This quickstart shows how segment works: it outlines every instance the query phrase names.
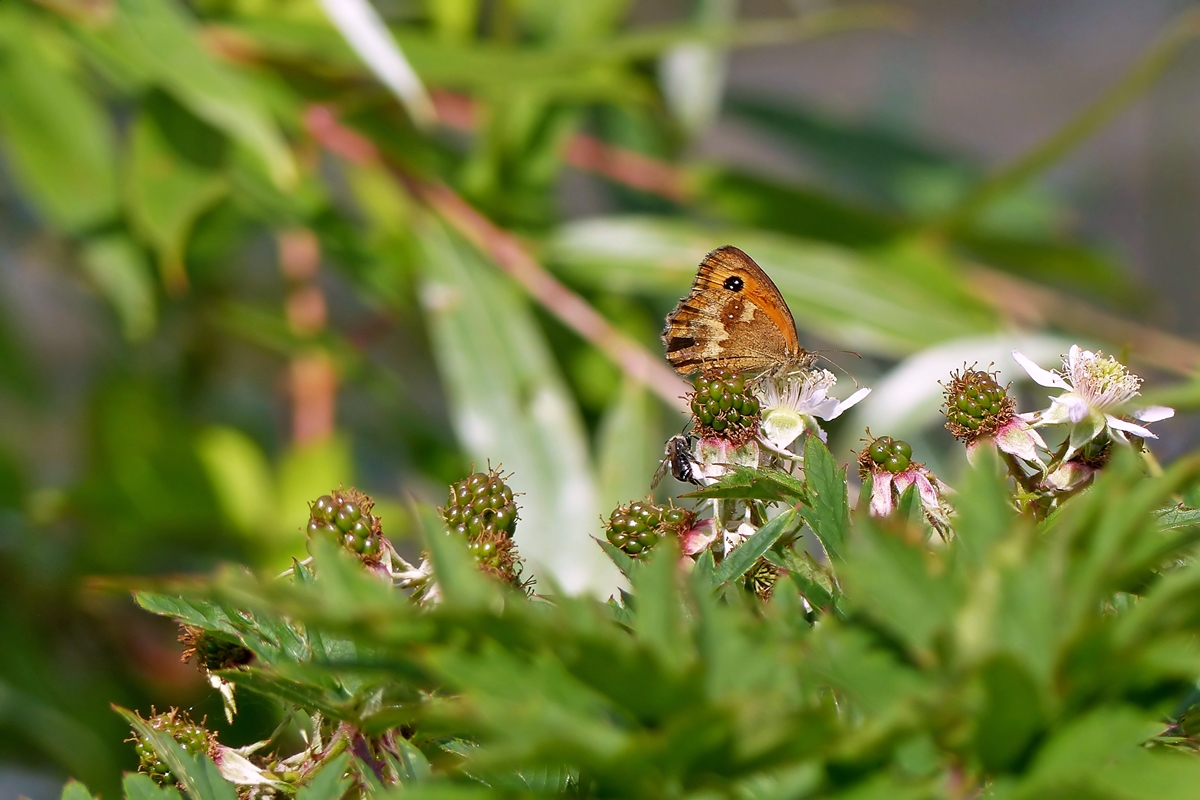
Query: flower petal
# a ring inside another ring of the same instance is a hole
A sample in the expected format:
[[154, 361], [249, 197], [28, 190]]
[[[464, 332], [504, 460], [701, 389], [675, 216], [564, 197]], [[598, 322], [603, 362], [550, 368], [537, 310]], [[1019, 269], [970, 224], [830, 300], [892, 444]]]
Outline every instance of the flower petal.
[[894, 507], [893, 484], [893, 476], [889, 473], [876, 473], [873, 477], [873, 482], [870, 509], [872, 515], [883, 517], [890, 515]]
[[772, 445], [779, 449], [786, 449], [807, 428], [804, 418], [799, 414], [785, 407], [779, 407], [770, 410], [765, 413], [761, 423], [761, 428], [763, 433]]
[[694, 555], [701, 552], [709, 546], [717, 537], [716, 527], [712, 519], [708, 518], [700, 521], [693, 527], [684, 533], [682, 537], [682, 550], [685, 555]]
[[1071, 423], [1078, 424], [1088, 417], [1092, 410], [1086, 401], [1079, 395], [1069, 392], [1054, 399], [1054, 403], [1062, 405], [1066, 410]]
[[828, 420], [833, 419], [840, 415], [839, 403], [836, 398], [828, 397], [822, 400], [818, 403], [809, 403], [804, 410], [808, 415], [822, 418]]
[[1038, 461], [1037, 452], [1037, 447], [1046, 448], [1045, 442], [1040, 435], [1026, 424], [1015, 419], [998, 429], [995, 438], [997, 447], [1004, 452], [1009, 453], [1023, 460], [1031, 462]]
[[1109, 426], [1119, 431], [1125, 431], [1136, 435], [1143, 438], [1158, 438], [1156, 434], [1143, 427], [1111, 415], [1106, 415], [1106, 419]]
[[980, 451], [990, 447], [993, 453], [997, 444], [993, 438], [988, 436], [982, 436], [966, 444], [966, 456], [969, 463], [976, 466], [976, 460]]
[[1061, 424], [1071, 422], [1070, 412], [1070, 408], [1067, 404], [1059, 403], [1057, 398], [1051, 398], [1051, 407], [1035, 415], [1035, 425], [1039, 426]]
[[868, 387], [863, 387], [856, 391], [844, 400], [838, 403], [831, 416], [822, 417], [827, 420], [834, 419], [869, 395], [872, 390]]
[[1131, 416], [1143, 422], [1154, 422], [1173, 417], [1176, 411], [1173, 408], [1162, 406], [1149, 406], [1132, 412]]
[[1043, 386], [1071, 390], [1071, 386], [1060, 376], [1053, 372], [1041, 368], [1030, 359], [1015, 349], [1011, 352], [1013, 358], [1030, 376], [1037, 383]]
[[927, 510], [934, 511], [940, 511], [940, 501], [936, 490], [924, 472], [917, 472], [915, 476], [915, 481], [922, 504]]
[[1045, 484], [1049, 487], [1061, 491], [1072, 489], [1091, 477], [1098, 470], [1073, 461], [1069, 461], [1064, 463], [1045, 478]]

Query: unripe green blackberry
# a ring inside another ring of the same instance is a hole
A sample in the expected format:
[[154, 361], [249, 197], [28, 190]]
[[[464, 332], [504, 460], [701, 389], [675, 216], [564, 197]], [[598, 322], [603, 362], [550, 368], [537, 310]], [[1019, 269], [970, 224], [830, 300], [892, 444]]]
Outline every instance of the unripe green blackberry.
[[522, 563], [517, 552], [516, 544], [509, 535], [498, 531], [486, 531], [478, 537], [468, 542], [468, 550], [481, 569], [486, 573], [516, 588], [524, 588], [525, 584], [521, 576]]
[[865, 449], [859, 454], [859, 464], [860, 474], [864, 477], [872, 472], [884, 471], [894, 474], [900, 473], [909, 468], [912, 455], [912, 447], [906, 442], [885, 436], [873, 439]]
[[609, 542], [631, 556], [642, 557], [664, 536], [680, 536], [695, 524], [695, 512], [670, 505], [663, 509], [648, 500], [634, 502], [626, 506], [618, 506], [611, 514], [607, 525], [606, 536]]
[[695, 390], [688, 399], [694, 418], [693, 431], [702, 438], [713, 436], [728, 440], [739, 446], [755, 436], [760, 420], [760, 405], [758, 399], [748, 389], [744, 377], [721, 373], [714, 376], [698, 376], [694, 384]]
[[[203, 727], [203, 721], [199, 724], [194, 723], [185, 712], [172, 708], [169, 712], [157, 714], [152, 707], [150, 718], [144, 720], [152, 729], [169, 734], [184, 750], [193, 755], [211, 754], [216, 747], [216, 737]], [[158, 785], [165, 786], [177, 783], [176, 778], [154, 748], [135, 731], [133, 739], [135, 750], [139, 757], [139, 771], [150, 776]]]
[[949, 385], [944, 386], [944, 400], [942, 408], [947, 420], [946, 427], [957, 439], [969, 443], [980, 437], [993, 435], [1015, 416], [1015, 402], [1007, 393], [1007, 387], [1003, 387], [996, 381], [996, 374], [965, 367], [962, 371], [952, 373]]
[[210, 671], [236, 668], [250, 663], [254, 657], [251, 651], [229, 636], [182, 624], [178, 640], [184, 647], [181, 660], [185, 663], [196, 657], [198, 666], [204, 671]]
[[439, 510], [449, 530], [456, 532], [473, 541], [487, 534], [499, 534], [511, 538], [515, 530], [518, 515], [513, 492], [499, 471], [490, 469], [487, 473], [477, 472], [451, 485], [446, 505]]
[[[371, 563], [379, 560], [382, 549], [382, 527], [379, 518], [372, 514], [373, 502], [370, 497], [358, 490], [352, 488], [333, 492], [317, 499], [310, 505], [310, 519], [307, 529], [308, 541], [321, 538], [343, 547], [361, 558], [364, 562]], [[313, 549], [310, 543], [309, 548], [310, 555]]]

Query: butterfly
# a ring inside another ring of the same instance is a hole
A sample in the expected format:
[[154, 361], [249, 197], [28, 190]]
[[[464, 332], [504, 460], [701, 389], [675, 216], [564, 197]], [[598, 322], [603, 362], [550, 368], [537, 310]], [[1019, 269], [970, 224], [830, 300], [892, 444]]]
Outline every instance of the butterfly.
[[758, 372], [805, 360], [810, 356], [799, 344], [794, 318], [776, 286], [761, 268], [743, 251], [730, 244], [710, 252], [702, 261], [691, 289], [668, 316], [662, 337], [670, 365], [683, 376], [698, 372], [710, 374], [726, 371], [733, 373]]
[[651, 489], [656, 488], [668, 470], [676, 480], [701, 486], [700, 471], [700, 464], [691, 452], [692, 442], [691, 437], [685, 434], [676, 434], [666, 441], [664, 452], [664, 456], [651, 481]]

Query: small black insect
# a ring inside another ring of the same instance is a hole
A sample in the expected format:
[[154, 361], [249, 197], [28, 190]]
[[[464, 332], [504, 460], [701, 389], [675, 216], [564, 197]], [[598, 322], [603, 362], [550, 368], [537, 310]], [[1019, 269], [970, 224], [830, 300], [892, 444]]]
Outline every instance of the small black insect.
[[667, 440], [664, 449], [664, 456], [652, 480], [651, 488], [656, 488], [668, 470], [676, 480], [701, 486], [700, 473], [700, 464], [692, 454], [692, 438], [686, 434], [676, 434]]

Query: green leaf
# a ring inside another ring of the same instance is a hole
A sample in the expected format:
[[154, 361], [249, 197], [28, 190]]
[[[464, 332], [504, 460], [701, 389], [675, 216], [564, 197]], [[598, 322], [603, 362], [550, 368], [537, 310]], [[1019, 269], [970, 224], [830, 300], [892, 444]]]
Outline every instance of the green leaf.
[[693, 183], [698, 188], [698, 208], [733, 223], [810, 239], [855, 247], [879, 246], [886, 243], [903, 230], [897, 222], [867, 209], [857, 208], [820, 191], [791, 185], [726, 168], [720, 169], [710, 167], [698, 173]]
[[1008, 657], [996, 657], [984, 664], [978, 673], [985, 698], [975, 733], [974, 746], [981, 763], [990, 771], [1007, 771], [1017, 767], [1021, 759], [1028, 755], [1034, 740], [1045, 722], [1041, 707], [1040, 688], [1021, 665]]
[[296, 800], [337, 800], [343, 796], [351, 781], [345, 774], [351, 757], [349, 753], [343, 753], [332, 760], [323, 765], [306, 785], [302, 786], [296, 796]]
[[432, 774], [432, 769], [428, 760], [422, 752], [406, 738], [397, 737], [397, 745], [400, 752], [401, 763], [403, 770], [401, 779], [402, 783], [411, 783], [429, 779]]
[[661, 449], [655, 445], [660, 431], [657, 409], [644, 386], [625, 378], [619, 391], [601, 421], [597, 435], [598, 485], [599, 507], [606, 512], [629, 499], [645, 496], [658, 458], [662, 457]]
[[224, 132], [259, 156], [277, 187], [283, 189], [295, 186], [298, 176], [295, 162], [284, 138], [259, 97], [243, 75], [209, 55], [201, 44], [200, 30], [176, 0], [117, 0], [116, 24], [113, 33], [116, 45], [126, 57], [135, 62], [142, 73], [171, 93], [197, 116]]
[[99, 101], [79, 84], [69, 68], [72, 59], [59, 35], [18, 3], [3, 3], [0, 14], [0, 138], [15, 176], [48, 223], [67, 233], [78, 234], [110, 221], [117, 215], [118, 203], [114, 136], [110, 119]]
[[186, 242], [194, 221], [226, 193], [228, 185], [223, 175], [208, 164], [187, 158], [177, 150], [159, 117], [174, 112], [175, 116], [182, 116], [184, 112], [166, 109], [157, 113], [144, 112], [133, 122], [125, 180], [125, 197], [131, 220], [140, 236], [157, 252], [164, 283], [176, 289], [186, 286], [187, 280], [183, 259]]
[[1200, 525], [1200, 509], [1188, 508], [1180, 506], [1163, 511], [1158, 515], [1158, 522], [1161, 527], [1168, 529], [1188, 529]]
[[461, 443], [479, 464], [500, 463], [514, 474], [508, 484], [532, 500], [522, 506], [515, 538], [533, 573], [546, 572], [569, 593], [590, 589], [609, 592], [617, 577], [606, 559], [589, 543], [588, 534], [596, 529], [597, 512], [594, 479], [583, 425], [576, 403], [562, 380], [543, 333], [515, 286], [462, 241], [432, 224], [422, 232], [422, 293], [435, 357], [449, 398], [451, 416]]
[[717, 568], [712, 548], [706, 548], [698, 556], [691, 570], [689, 580], [695, 594], [700, 595], [717, 589], [720, 584], [716, 574]]
[[350, 722], [358, 719], [359, 711], [344, 703], [345, 697], [332, 696], [330, 691], [323, 687], [291, 679], [267, 670], [251, 668], [221, 672], [221, 678], [265, 697], [271, 697], [286, 703], [292, 703], [309, 710], [317, 711], [331, 719]]
[[785, 569], [788, 577], [808, 602], [816, 609], [842, 613], [839, 604], [840, 593], [833, 577], [828, 568], [818, 563], [809, 553], [797, 554], [793, 548], [783, 548], [778, 555], [772, 551], [766, 555], [773, 563]]
[[442, 600], [448, 607], [481, 608], [490, 606], [497, 598], [499, 584], [485, 576], [469, 553], [464, 539], [460, 536], [446, 531], [443, 521], [429, 508], [420, 506], [417, 513], [422, 527], [424, 541], [429, 551]]
[[437, 114], [431, 99], [421, 81], [378, 13], [366, 0], [321, 0], [321, 5], [329, 18], [372, 71], [403, 103], [411, 118], [422, 127], [436, 122]]
[[84, 784], [73, 779], [71, 779], [64, 785], [60, 800], [96, 800]]
[[207, 473], [224, 515], [245, 535], [258, 543], [261, 538], [280, 537], [286, 530], [292, 539], [295, 533], [288, 531], [289, 524], [264, 524], [261, 508], [276, 508], [274, 479], [266, 455], [253, 439], [238, 429], [226, 426], [208, 426], [197, 437], [197, 453]]
[[1151, 715], [1126, 706], [1100, 706], [1086, 715], [1072, 721], [1058, 730], [1050, 741], [1041, 747], [1027, 780], [1030, 785], [1061, 786], [1070, 782], [1090, 782], [1099, 767], [1133, 755], [1142, 744], [1161, 729], [1161, 723]]
[[932, 646], [934, 636], [949, 626], [961, 602], [961, 590], [952, 582], [955, 575], [936, 563], [939, 559], [928, 551], [923, 542], [910, 544], [879, 528], [874, 522], [864, 521], [855, 530], [861, 533], [851, 541], [850, 553], [839, 565], [838, 574], [855, 609], [864, 612], [885, 626], [893, 636], [926, 654]]
[[799, 504], [807, 500], [808, 492], [803, 482], [778, 468], [754, 468], [735, 465], [715, 483], [681, 496], [690, 498], [759, 500]]
[[741, 578], [795, 523], [796, 513], [792, 510], [787, 510], [765, 524], [756, 532], [735, 548], [716, 569], [715, 578], [718, 584], [728, 584]]
[[969, 563], [975, 567], [981, 566], [991, 545], [1008, 535], [1017, 516], [1010, 505], [1002, 466], [994, 449], [982, 447], [977, 450], [974, 462], [967, 471], [955, 504], [959, 517], [955, 527], [955, 541]]
[[80, 254], [81, 265], [101, 293], [110, 303], [116, 312], [126, 338], [132, 341], [145, 339], [155, 330], [157, 315], [155, 287], [151, 269], [142, 253], [129, 238], [121, 234], [113, 234], [101, 238], [88, 240]]
[[804, 466], [809, 499], [802, 511], [805, 520], [821, 542], [831, 560], [839, 560], [842, 556], [849, 524], [849, 511], [845, 468], [839, 468], [825, 444], [817, 436], [809, 435], [805, 441]]
[[596, 541], [602, 549], [626, 578], [632, 581], [637, 574], [645, 567], [644, 561], [638, 558], [631, 557], [622, 550], [604, 539], [597, 538]]
[[237, 800], [237, 794], [233, 786], [221, 776], [211, 758], [206, 755], [193, 756], [182, 748], [170, 735], [154, 729], [136, 714], [118, 707], [114, 707], [126, 720], [141, 739], [150, 745], [183, 786], [187, 796], [193, 800]]
[[830, 182], [848, 186], [858, 195], [919, 215], [929, 213], [929, 187], [938, 187], [938, 194], [951, 200], [961, 195], [978, 176], [979, 170], [974, 165], [953, 159], [917, 139], [907, 137], [890, 127], [870, 121], [836, 119], [820, 109], [792, 103], [785, 105], [767, 97], [746, 99], [736, 98], [728, 102], [729, 111], [777, 139], [790, 145], [821, 169]]
[[637, 571], [630, 577], [636, 600], [635, 630], [640, 640], [650, 646], [658, 655], [663, 664], [679, 666], [689, 658], [690, 648], [686, 642], [683, 627], [682, 599], [677, 587], [679, 552], [673, 540], [668, 539], [659, 543], [651, 552], [645, 563], [645, 568]]
[[122, 782], [125, 800], [180, 800], [181, 795], [175, 786], [159, 786], [147, 775], [135, 772], [124, 774]]

